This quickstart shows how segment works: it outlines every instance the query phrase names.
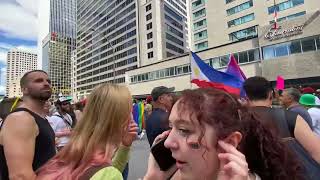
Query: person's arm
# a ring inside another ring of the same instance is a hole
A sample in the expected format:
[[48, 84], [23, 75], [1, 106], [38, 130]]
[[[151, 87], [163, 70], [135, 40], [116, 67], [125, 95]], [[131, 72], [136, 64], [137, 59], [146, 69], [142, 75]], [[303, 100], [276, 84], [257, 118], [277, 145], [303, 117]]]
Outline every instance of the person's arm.
[[52, 116], [50, 120], [52, 123], [52, 127], [55, 133], [55, 137], [59, 138], [60, 137], [69, 136], [71, 135], [71, 131], [68, 129], [62, 129], [61, 123], [62, 124], [66, 123], [59, 117], [57, 116]]
[[122, 173], [125, 168], [125, 167], [129, 160], [130, 149], [131, 148], [123, 145], [121, 145], [118, 150], [117, 150], [115, 155], [112, 160], [112, 166], [116, 168]]
[[34, 156], [35, 146], [35, 140], [39, 132], [38, 127], [33, 117], [29, 113], [25, 112], [17, 112], [8, 116], [6, 120], [2, 129], [3, 131], [3, 142], [4, 152], [7, 162], [10, 180], [32, 180], [36, 178], [36, 175], [33, 169], [32, 165]]
[[56, 131], [55, 136], [59, 138], [59, 137], [70, 136], [71, 134], [71, 130], [65, 130], [63, 131], [57, 132]]
[[320, 137], [317, 136], [311, 129], [304, 119], [299, 115], [298, 115], [296, 120], [296, 124], [294, 130], [294, 135], [296, 139], [305, 149], [312, 157], [313, 159], [319, 163], [320, 163]]

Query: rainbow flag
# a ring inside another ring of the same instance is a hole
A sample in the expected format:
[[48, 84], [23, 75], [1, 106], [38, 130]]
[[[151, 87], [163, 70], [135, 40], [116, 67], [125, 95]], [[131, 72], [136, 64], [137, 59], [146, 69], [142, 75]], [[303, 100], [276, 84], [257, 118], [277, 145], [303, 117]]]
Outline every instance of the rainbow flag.
[[144, 109], [144, 103], [140, 102], [138, 103], [136, 103], [133, 107], [133, 113], [132, 111], [134, 120], [136, 122], [138, 126], [140, 131], [145, 128], [145, 124]]

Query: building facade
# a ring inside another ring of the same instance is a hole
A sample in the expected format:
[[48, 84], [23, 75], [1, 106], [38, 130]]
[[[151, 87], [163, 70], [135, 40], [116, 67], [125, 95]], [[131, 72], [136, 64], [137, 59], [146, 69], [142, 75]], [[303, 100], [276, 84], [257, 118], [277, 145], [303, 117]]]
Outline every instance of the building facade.
[[49, 34], [42, 41], [42, 69], [48, 72], [50, 79], [51, 77], [53, 92], [53, 98], [55, 98], [60, 94], [66, 96], [71, 95], [71, 51], [75, 49], [76, 45], [75, 41], [76, 35], [76, 0], [50, 0], [50, 11], [49, 30]]
[[79, 101], [78, 100], [76, 92], [76, 63], [77, 63], [76, 59], [77, 53], [76, 55], [76, 50], [73, 50], [71, 53], [71, 92], [72, 100], [75, 102]]
[[189, 39], [190, 35], [188, 21], [189, 14], [186, 1], [184, 0], [166, 0], [162, 1], [156, 0], [139, 0], [139, 21], [140, 43], [140, 66], [151, 64], [170, 57], [180, 55], [188, 51], [190, 44]]
[[100, 0], [94, 1], [84, 0], [77, 3], [77, 51], [76, 74], [76, 92], [78, 99], [84, 98], [95, 86], [105, 82], [120, 83], [125, 83], [125, 72], [138, 68], [137, 67], [157, 62], [171, 56], [179, 55], [184, 53], [190, 45], [190, 34], [188, 25], [188, 8], [186, 0], [166, 0], [162, 1], [154, 0]]
[[[320, 28], [320, 11], [316, 11], [293, 19], [286, 20], [279, 22], [279, 28], [274, 30], [272, 24], [257, 27], [257, 32], [258, 36], [236, 41], [197, 52], [200, 57], [212, 67], [221, 71], [224, 71], [229, 61], [229, 55], [233, 54], [237, 60], [241, 68], [247, 77], [258, 76], [262, 76], [271, 81], [275, 82], [278, 75], [284, 76], [286, 87], [295, 86], [311, 86], [316, 89], [320, 89]], [[185, 89], [196, 88], [191, 82], [190, 75], [191, 71], [190, 66], [190, 56], [187, 54], [181, 56], [172, 58], [161, 62], [146, 66], [127, 72], [127, 77], [126, 81], [133, 95], [137, 96], [150, 94], [152, 89], [157, 86], [162, 86], [175, 87], [176, 91], [181, 91]]]
[[275, 0], [276, 6], [272, 0], [263, 1], [255, 0], [224, 0], [218, 1], [196, 0], [191, 0], [191, 7], [192, 16], [191, 14], [193, 30], [193, 49], [196, 51], [229, 43], [258, 36], [258, 26], [265, 26], [274, 22], [274, 10], [277, 9], [278, 18], [278, 22], [294, 18], [315, 12], [319, 9], [319, 0]]
[[86, 0], [82, 0], [77, 5], [77, 73], [76, 71], [77, 79], [77, 95], [80, 99], [88, 94], [95, 86], [105, 82], [124, 83], [125, 81], [125, 71], [137, 68], [138, 66], [139, 47], [138, 28], [138, 3], [134, 0], [98, 0], [94, 1]]
[[6, 96], [11, 97], [21, 97], [22, 95], [21, 89], [20, 86], [20, 79], [26, 72], [37, 69], [37, 54], [17, 49], [11, 49], [7, 54], [7, 62], [6, 83]]

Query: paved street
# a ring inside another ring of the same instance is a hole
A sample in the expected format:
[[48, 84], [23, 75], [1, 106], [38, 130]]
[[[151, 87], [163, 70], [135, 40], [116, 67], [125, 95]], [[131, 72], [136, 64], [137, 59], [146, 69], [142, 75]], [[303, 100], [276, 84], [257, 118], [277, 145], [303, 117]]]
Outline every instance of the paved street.
[[148, 155], [149, 157], [150, 148], [147, 139], [146, 135], [144, 135], [144, 136], [140, 141], [139, 139], [134, 142], [132, 148], [131, 157], [129, 163], [129, 173], [128, 180], [136, 180], [143, 177], [145, 174], [147, 169]]

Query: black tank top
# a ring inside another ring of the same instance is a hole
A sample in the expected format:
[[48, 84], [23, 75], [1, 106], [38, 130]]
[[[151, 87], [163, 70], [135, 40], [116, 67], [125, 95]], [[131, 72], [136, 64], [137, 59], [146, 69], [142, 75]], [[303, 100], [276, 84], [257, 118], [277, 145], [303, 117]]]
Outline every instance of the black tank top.
[[[34, 118], [39, 130], [39, 133], [35, 141], [35, 148], [34, 157], [32, 165], [34, 171], [35, 171], [40, 167], [45, 164], [48, 160], [54, 156], [56, 152], [55, 147], [55, 134], [48, 121], [35, 113], [25, 108], [17, 108], [14, 112], [25, 111], [31, 114]], [[8, 173], [8, 169], [4, 152], [3, 146], [1, 144], [0, 146], [0, 178], [1, 180], [5, 180], [9, 179]], [[0, 128], [0, 130], [3, 124], [3, 122]]]

